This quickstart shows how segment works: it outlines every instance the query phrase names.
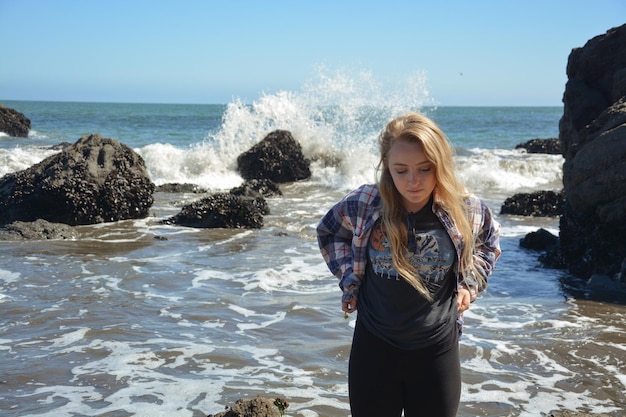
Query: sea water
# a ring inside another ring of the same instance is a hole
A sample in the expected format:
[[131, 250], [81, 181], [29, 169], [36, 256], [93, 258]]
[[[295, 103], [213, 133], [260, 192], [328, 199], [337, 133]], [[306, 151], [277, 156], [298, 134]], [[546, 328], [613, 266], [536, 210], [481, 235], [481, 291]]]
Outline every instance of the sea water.
[[468, 312], [461, 345], [463, 388], [459, 416], [542, 416], [557, 408], [624, 416], [626, 380], [626, 308], [610, 298], [594, 300], [570, 285], [567, 272], [542, 268], [534, 252], [519, 248], [519, 238], [541, 226], [558, 235], [558, 219], [499, 215], [502, 202], [514, 193], [561, 189], [561, 155], [529, 154], [514, 147], [532, 138], [557, 138], [561, 107], [440, 107], [433, 105], [420, 82], [409, 81], [403, 91], [379, 91], [363, 78], [325, 77], [298, 90], [263, 95], [256, 102], [203, 105], [31, 102], [3, 102], [30, 117], [33, 126], [28, 138], [0, 137], [0, 176], [22, 170], [59, 151], [54, 145], [96, 132], [129, 145], [143, 157], [154, 183], [194, 183], [213, 192], [228, 190], [243, 181], [236, 171], [236, 157], [276, 128], [290, 130], [311, 162], [311, 179], [281, 186], [284, 196], [267, 199], [271, 211], [260, 230], [193, 229], [157, 223], [203, 195], [157, 193], [149, 218], [77, 227], [80, 237], [70, 241], [0, 241], [0, 408], [2, 416], [200, 416], [219, 412], [239, 399], [258, 395], [287, 398], [289, 416], [348, 416], [347, 364], [355, 316], [344, 319], [336, 279], [328, 272], [317, 247], [314, 228], [323, 214], [351, 188], [374, 180], [377, 161], [376, 136], [387, 120], [407, 110], [419, 110], [436, 120], [456, 147], [457, 172], [464, 183], [487, 202], [502, 225], [502, 254], [487, 290]]

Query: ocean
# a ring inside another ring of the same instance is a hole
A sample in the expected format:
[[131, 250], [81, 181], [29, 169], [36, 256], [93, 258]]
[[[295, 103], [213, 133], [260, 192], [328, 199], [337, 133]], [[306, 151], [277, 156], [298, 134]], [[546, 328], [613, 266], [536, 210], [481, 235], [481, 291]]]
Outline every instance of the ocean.
[[343, 317], [337, 280], [329, 273], [316, 245], [315, 226], [323, 214], [346, 192], [363, 183], [374, 181], [377, 156], [375, 137], [388, 119], [409, 109], [421, 111], [436, 120], [457, 148], [457, 171], [464, 184], [487, 202], [503, 226], [502, 254], [487, 290], [468, 312], [461, 346], [463, 387], [459, 417], [490, 416], [540, 417], [554, 410], [573, 410], [623, 416], [626, 403], [626, 306], [592, 298], [570, 286], [567, 271], [542, 268], [534, 252], [519, 248], [520, 237], [541, 227], [558, 234], [558, 218], [529, 218], [499, 214], [503, 201], [514, 193], [561, 189], [562, 156], [527, 154], [514, 146], [533, 138], [557, 138], [562, 107], [440, 107], [424, 104], [410, 94], [390, 97], [346, 92], [329, 97], [327, 88], [311, 86], [302, 91], [267, 94], [248, 104], [236, 99], [224, 105], [138, 104], [3, 101], [32, 120], [29, 138], [0, 137], [0, 176], [26, 168], [57, 151], [50, 147], [62, 142], [73, 143], [83, 135], [97, 132], [126, 144], [143, 156], [154, 183], [194, 183], [215, 193], [241, 184], [235, 158], [274, 129], [288, 129], [301, 144], [306, 157], [311, 158], [312, 178], [280, 186], [284, 196], [267, 199], [271, 213], [265, 217], [262, 230], [192, 229], [158, 223], [201, 195], [157, 192], [149, 218], [77, 227], [80, 237], [70, 241], [0, 241], [0, 413], [4, 416], [141, 416], [194, 417], [218, 413], [240, 398], [283, 397], [289, 402], [287, 417], [348, 417], [347, 366], [355, 316]]

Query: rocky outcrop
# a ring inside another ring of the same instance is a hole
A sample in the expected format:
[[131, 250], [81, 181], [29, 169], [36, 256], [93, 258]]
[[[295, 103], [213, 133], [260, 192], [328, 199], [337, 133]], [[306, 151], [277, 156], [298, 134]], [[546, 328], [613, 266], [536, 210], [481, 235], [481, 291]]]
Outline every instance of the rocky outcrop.
[[0, 104], [0, 131], [14, 137], [27, 137], [31, 127], [31, 121], [23, 114], [11, 108], [7, 108]]
[[268, 214], [269, 210], [265, 199], [261, 198], [252, 198], [239, 196], [229, 193], [217, 193], [184, 206], [178, 214], [162, 221], [163, 224], [174, 224], [187, 227], [206, 228], [234, 228], [257, 229], [262, 228], [264, 214]]
[[26, 222], [16, 221], [6, 225], [0, 229], [0, 240], [70, 240], [78, 238], [78, 233], [74, 227], [60, 223], [51, 223], [43, 219], [39, 219], [33, 222]]
[[559, 241], [557, 236], [554, 235], [545, 229], [541, 228], [536, 231], [528, 233], [525, 237], [520, 240], [520, 247], [522, 247], [533, 250], [546, 250], [557, 245]]
[[[213, 194], [200, 200], [184, 206], [178, 214], [161, 222], [165, 224], [174, 224], [187, 227], [206, 228], [238, 228], [255, 229], [262, 228], [264, 223], [263, 216], [270, 213], [265, 197], [278, 196], [283, 195], [278, 186], [270, 180], [251, 180], [244, 182], [241, 186], [233, 188], [227, 193], [219, 193]], [[179, 187], [174, 187], [175, 191]]]
[[227, 408], [227, 410], [214, 415], [208, 415], [208, 417], [280, 417], [284, 415], [284, 410], [290, 405], [282, 398], [270, 399], [261, 397], [257, 397], [250, 400], [241, 399], [237, 400], [234, 406]]
[[184, 184], [178, 183], [166, 183], [156, 187], [155, 191], [159, 192], [170, 193], [206, 193], [207, 190], [195, 184], [185, 183]]
[[245, 180], [260, 179], [268, 179], [276, 183], [292, 182], [310, 178], [311, 174], [310, 167], [310, 161], [304, 157], [299, 143], [295, 140], [290, 132], [283, 130], [277, 130], [270, 133], [260, 142], [247, 151], [241, 154], [237, 159], [238, 171]]
[[568, 80], [563, 98], [564, 112], [559, 124], [559, 139], [565, 162], [563, 168], [563, 179], [566, 202], [560, 224], [560, 238], [561, 250], [571, 272], [586, 279], [597, 273], [626, 281], [626, 277], [621, 271], [626, 252], [626, 24], [588, 41], [584, 47], [572, 50], [567, 65]]
[[560, 244], [559, 237], [554, 235], [543, 227], [533, 232], [526, 234], [519, 242], [520, 247], [531, 250], [540, 252], [538, 258], [542, 266], [548, 268], [561, 269], [565, 269], [567, 265], [564, 260], [560, 250]]
[[50, 222], [72, 225], [83, 225], [146, 217], [153, 202], [154, 185], [149, 178], [143, 159], [130, 148], [114, 139], [105, 138], [98, 134], [81, 137], [75, 144], [65, 148], [60, 152], [23, 171], [8, 174], [0, 179], [0, 224], [7, 224], [16, 221], [30, 222], [39, 219], [44, 219]]
[[251, 197], [263, 197], [282, 196], [282, 192], [276, 183], [267, 179], [255, 179], [246, 181], [241, 186], [231, 189], [230, 193], [235, 195]]
[[556, 155], [561, 154], [559, 139], [555, 138], [550, 139], [533, 139], [523, 143], [516, 145], [515, 149], [524, 149], [528, 153], [554, 154]]
[[[300, 144], [295, 141], [290, 132], [282, 130], [276, 130], [267, 135], [263, 140], [237, 158], [238, 171], [245, 180], [241, 186], [233, 188], [227, 193], [217, 193], [184, 206], [178, 214], [161, 222], [165, 224], [174, 224], [187, 227], [206, 228], [236, 228], [257, 229], [263, 227], [263, 216], [270, 213], [265, 197], [279, 196], [283, 194], [277, 184], [310, 178], [310, 161], [303, 156]], [[180, 191], [181, 188], [175, 185], [159, 188], [160, 191]]]
[[546, 191], [539, 191], [532, 193], [519, 193], [506, 199], [501, 207], [500, 214], [506, 214], [527, 216], [544, 217], [558, 216], [562, 214], [564, 198], [562, 192]]

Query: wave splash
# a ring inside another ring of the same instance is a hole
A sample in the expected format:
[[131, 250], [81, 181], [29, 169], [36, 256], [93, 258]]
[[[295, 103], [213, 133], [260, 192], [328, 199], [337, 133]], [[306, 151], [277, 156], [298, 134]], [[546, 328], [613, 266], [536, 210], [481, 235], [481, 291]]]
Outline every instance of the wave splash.
[[278, 129], [289, 130], [302, 146], [305, 156], [312, 161], [313, 181], [333, 187], [373, 180], [371, 172], [376, 163], [376, 136], [387, 120], [409, 109], [418, 110], [430, 102], [423, 74], [412, 75], [402, 85], [395, 88], [387, 88], [376, 81], [370, 72], [362, 71], [353, 76], [344, 70], [338, 70], [332, 73], [326, 68], [320, 67], [315, 78], [306, 82], [300, 91], [283, 91], [273, 94], [264, 94], [255, 102], [248, 104], [237, 99], [228, 104], [224, 113], [221, 126], [217, 131], [208, 133], [204, 141], [182, 150], [167, 145], [155, 144], [138, 149], [145, 158], [156, 183], [187, 181], [209, 188], [228, 188], [239, 184], [241, 179], [236, 172], [236, 158], [272, 131]]
[[[110, 111], [101, 128], [107, 130], [114, 126], [127, 132], [120, 136], [144, 158], [151, 178], [158, 185], [169, 183], [191, 183], [210, 190], [225, 190], [240, 185], [242, 181], [236, 166], [236, 158], [275, 129], [289, 130], [303, 148], [304, 155], [311, 160], [312, 177], [308, 184], [342, 192], [375, 180], [378, 161], [377, 136], [388, 120], [409, 110], [420, 111], [437, 118], [444, 116], [443, 108], [439, 113], [429, 93], [425, 74], [418, 72], [395, 82], [380, 82], [369, 70], [332, 70], [319, 66], [314, 76], [297, 91], [282, 91], [272, 94], [265, 94], [250, 104], [237, 99], [224, 106], [206, 106], [180, 113], [182, 108], [175, 110], [182, 120], [169, 120], [163, 128], [164, 115], [171, 115], [168, 109], [150, 107], [150, 121], [143, 117], [140, 129], [119, 125], [120, 115], [140, 110], [145, 117], [146, 107], [135, 108], [129, 105], [105, 107]], [[448, 122], [460, 123], [459, 114], [463, 117], [469, 112], [473, 123], [456, 132], [457, 140], [465, 140], [456, 157], [458, 174], [469, 189], [480, 194], [504, 196], [536, 189], [561, 189], [561, 170], [562, 160], [560, 156], [527, 154], [519, 151], [493, 148], [496, 136], [506, 135], [509, 128], [495, 114], [470, 108], [457, 111]], [[59, 150], [41, 147], [44, 142], [52, 142], [51, 132], [31, 132], [28, 146], [18, 144], [8, 148], [10, 138], [2, 138], [5, 145], [0, 151], [0, 176], [27, 168]], [[492, 130], [478, 136], [464, 135], [464, 128], [496, 125]], [[210, 112], [213, 118], [203, 134], [202, 121]], [[197, 130], [184, 130], [191, 117]], [[146, 132], [146, 125], [154, 125], [156, 130]]]
[[[265, 94], [249, 105], [237, 99], [227, 105], [219, 129], [208, 134], [204, 141], [184, 150], [164, 145], [150, 145], [139, 150], [148, 162], [155, 182], [192, 182], [210, 189], [236, 187], [242, 181], [236, 170], [236, 158], [272, 131], [278, 129], [289, 130], [302, 146], [305, 156], [312, 161], [312, 176], [310, 183], [342, 191], [376, 180], [376, 168], [378, 161], [377, 136], [388, 120], [409, 110], [437, 112], [427, 88], [425, 75], [417, 73], [393, 85], [385, 85], [377, 81], [371, 72], [361, 71], [351, 74], [344, 70], [330, 71], [322, 66], [315, 77], [304, 84], [300, 91], [283, 91], [273, 94]], [[562, 160], [561, 156], [529, 154], [516, 150], [487, 149], [486, 141], [469, 150], [458, 149], [457, 168], [462, 180], [472, 191], [505, 196], [515, 192], [524, 192], [542, 187], [546, 189], [557, 189], [561, 187], [561, 170]]]

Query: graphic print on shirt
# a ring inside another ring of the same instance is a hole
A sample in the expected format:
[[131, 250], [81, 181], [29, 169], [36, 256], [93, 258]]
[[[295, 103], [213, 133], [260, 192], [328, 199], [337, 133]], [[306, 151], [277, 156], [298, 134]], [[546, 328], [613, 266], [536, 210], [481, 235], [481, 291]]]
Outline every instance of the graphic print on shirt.
[[[453, 264], [455, 251], [451, 241], [444, 229], [436, 229], [434, 230], [413, 230], [409, 231], [408, 258], [410, 263], [415, 267], [418, 274], [431, 288], [438, 287]], [[401, 279], [393, 267], [390, 246], [386, 238], [384, 226], [379, 222], [372, 231], [370, 242], [370, 254], [371, 266], [376, 274], [387, 279]]]

